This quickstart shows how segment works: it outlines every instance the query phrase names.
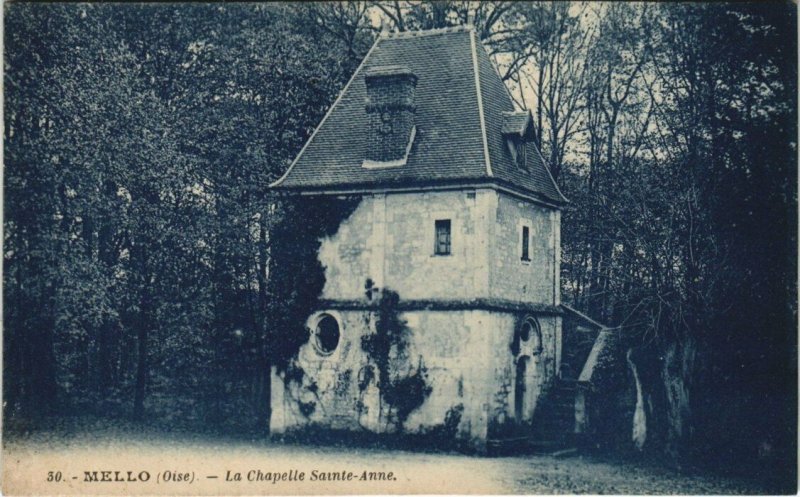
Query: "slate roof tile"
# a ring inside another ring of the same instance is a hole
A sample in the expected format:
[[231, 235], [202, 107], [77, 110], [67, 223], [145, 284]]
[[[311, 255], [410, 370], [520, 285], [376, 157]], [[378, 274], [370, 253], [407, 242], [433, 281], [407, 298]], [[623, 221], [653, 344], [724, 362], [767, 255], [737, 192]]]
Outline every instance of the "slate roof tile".
[[[337, 101], [284, 176], [270, 186], [281, 189], [305, 191], [345, 190], [349, 188], [369, 188], [462, 182], [500, 183], [559, 204], [565, 202], [534, 145], [527, 155], [534, 159], [530, 172], [518, 169], [504, 144], [502, 133], [504, 111], [514, 111], [512, 101], [485, 51], [476, 39], [476, 50], [473, 54], [471, 29], [451, 28], [417, 33], [401, 33], [380, 38], [370, 51]], [[404, 66], [417, 76], [416, 99], [416, 121], [417, 133], [406, 164], [400, 167], [381, 169], [368, 169], [361, 167], [366, 154], [365, 73], [380, 66]], [[489, 161], [491, 167], [487, 167], [479, 105], [481, 99], [483, 105]], [[475, 81], [475, 61], [478, 67], [481, 98]]]

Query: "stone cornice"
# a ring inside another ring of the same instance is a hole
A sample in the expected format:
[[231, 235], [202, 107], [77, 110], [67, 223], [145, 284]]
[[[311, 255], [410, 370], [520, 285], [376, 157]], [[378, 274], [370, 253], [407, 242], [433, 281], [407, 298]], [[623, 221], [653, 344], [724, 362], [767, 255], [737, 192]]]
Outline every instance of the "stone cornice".
[[564, 205], [555, 203], [539, 195], [523, 191], [496, 178], [434, 181], [408, 180], [401, 182], [367, 185], [363, 184], [342, 184], [335, 187], [318, 187], [286, 188], [278, 193], [286, 195], [318, 196], [333, 195], [366, 195], [379, 193], [383, 194], [398, 193], [423, 193], [429, 191], [446, 191], [485, 188], [493, 189], [552, 209], [561, 209]]
[[[527, 312], [535, 314], [562, 315], [563, 311], [560, 306], [538, 303], [526, 303], [502, 299], [480, 298], [476, 299], [420, 299], [400, 300], [397, 308], [401, 311], [415, 311], [419, 310], [444, 311], [483, 310], [509, 312]], [[379, 308], [379, 300], [321, 299], [318, 305], [319, 309], [374, 311]]]

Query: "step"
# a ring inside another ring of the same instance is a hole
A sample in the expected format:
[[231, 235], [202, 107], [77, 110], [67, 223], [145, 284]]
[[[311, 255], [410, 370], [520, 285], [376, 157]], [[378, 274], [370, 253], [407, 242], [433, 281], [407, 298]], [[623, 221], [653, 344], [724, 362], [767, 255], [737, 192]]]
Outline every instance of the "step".
[[535, 420], [534, 425], [537, 426], [542, 426], [550, 424], [562, 425], [563, 424], [570, 423], [574, 422], [574, 417], [568, 417], [564, 417], [554, 418], [553, 417], [549, 418], [539, 418]]
[[573, 429], [572, 425], [565, 425], [561, 426], [554, 426], [542, 427], [539, 429], [533, 431], [532, 434], [539, 435], [546, 434], [550, 434], [571, 433]]
[[540, 419], [553, 418], [570, 418], [574, 417], [574, 409], [564, 409], [559, 411], [546, 411], [542, 410], [536, 412], [536, 418]]
[[554, 452], [550, 454], [551, 457], [560, 458], [568, 457], [570, 456], [577, 455], [578, 451], [577, 447], [567, 447], [567, 448]]
[[572, 434], [572, 427], [568, 427], [542, 427], [539, 429], [533, 431], [531, 435], [536, 438], [548, 438]]
[[553, 417], [547, 418], [541, 417], [535, 420], [535, 426], [540, 426], [550, 424], [562, 424], [574, 422], [574, 417], [572, 416], [557, 417], [559, 418]]
[[568, 434], [573, 432], [574, 426], [569, 426], [565, 425], [563, 426], [558, 426], [542, 427], [532, 432], [536, 436], [548, 435], [563, 434]]
[[533, 433], [548, 433], [567, 432], [572, 431], [575, 423], [562, 423], [560, 424], [539, 425], [535, 430], [534, 428]]
[[577, 394], [577, 389], [559, 389], [557, 390], [550, 390], [550, 397], [575, 397]]
[[536, 418], [534, 424], [537, 425], [551, 424], [553, 423], [558, 424], [562, 424], [568, 422], [573, 422], [575, 417], [571, 415], [569, 416], [557, 416], [559, 417], [552, 416], [548, 417], [540, 416]]
[[551, 418], [574, 418], [574, 409], [564, 409], [559, 411], [538, 411], [536, 414], [536, 418], [540, 419]]
[[544, 398], [548, 401], [574, 402], [574, 400], [576, 397], [575, 395], [559, 394], [551, 394]]

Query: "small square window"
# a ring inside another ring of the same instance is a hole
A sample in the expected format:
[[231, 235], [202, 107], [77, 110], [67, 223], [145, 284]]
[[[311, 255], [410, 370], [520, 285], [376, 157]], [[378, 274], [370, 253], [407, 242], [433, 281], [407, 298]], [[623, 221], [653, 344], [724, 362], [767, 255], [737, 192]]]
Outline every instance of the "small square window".
[[451, 222], [448, 218], [447, 220], [435, 220], [435, 255], [451, 255]]
[[530, 239], [529, 231], [529, 227], [523, 225], [522, 230], [521, 249], [522, 247], [521, 256], [521, 261], [530, 261], [529, 252], [529, 237]]

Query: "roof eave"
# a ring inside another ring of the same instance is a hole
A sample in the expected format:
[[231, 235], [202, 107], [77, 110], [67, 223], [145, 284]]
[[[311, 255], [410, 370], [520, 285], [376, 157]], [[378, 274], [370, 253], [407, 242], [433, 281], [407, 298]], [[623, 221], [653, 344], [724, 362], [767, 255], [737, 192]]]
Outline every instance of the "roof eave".
[[440, 191], [469, 188], [491, 188], [535, 203], [553, 209], [561, 209], [566, 204], [562, 201], [550, 198], [540, 193], [520, 187], [516, 184], [497, 177], [476, 177], [468, 178], [437, 180], [414, 180], [352, 183], [344, 183], [324, 185], [279, 186], [271, 190], [288, 195], [316, 196], [337, 195], [359, 195], [381, 193], [409, 193], [429, 191]]

